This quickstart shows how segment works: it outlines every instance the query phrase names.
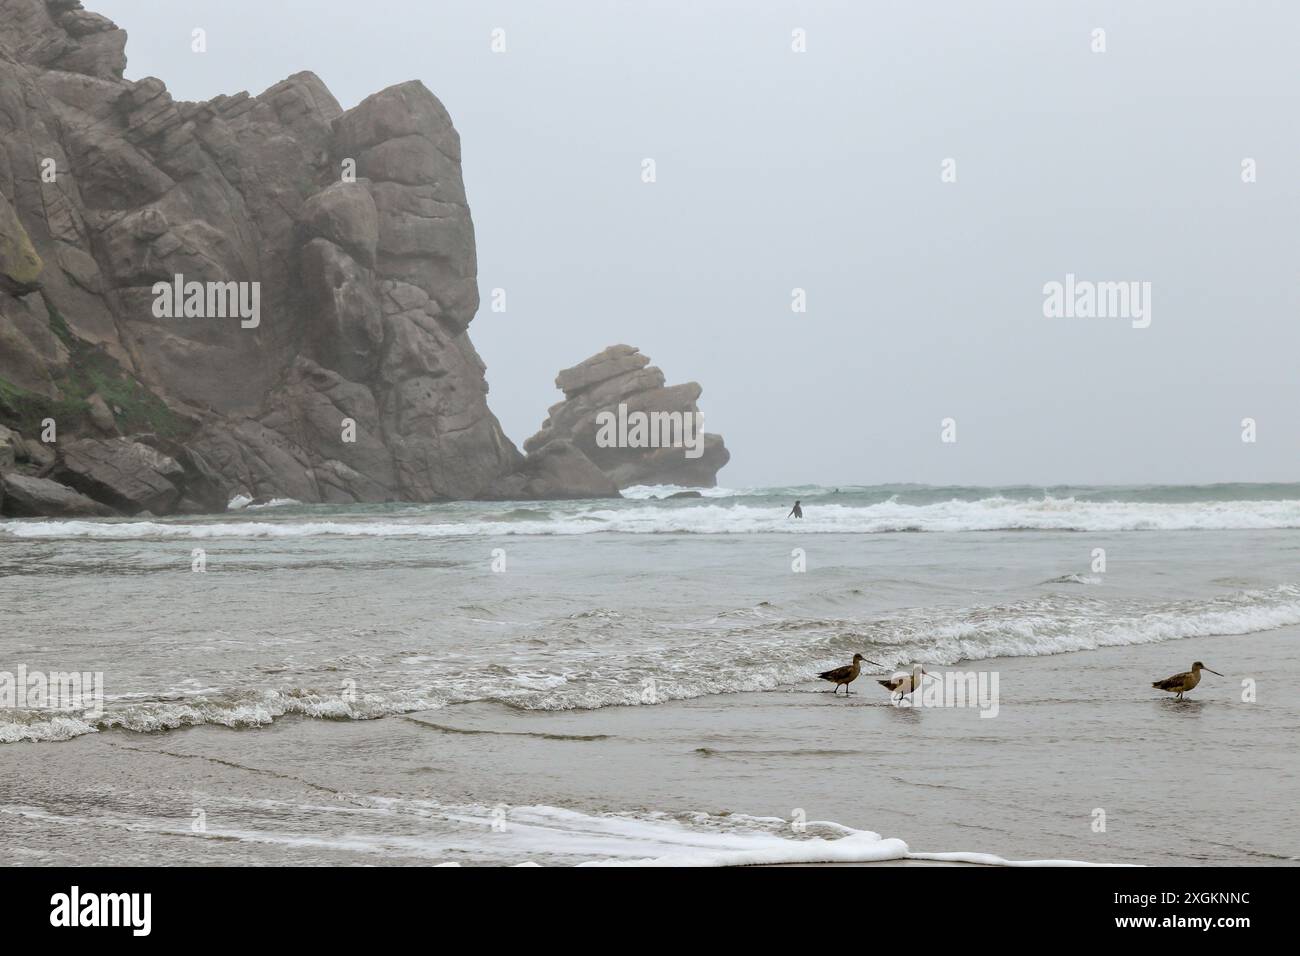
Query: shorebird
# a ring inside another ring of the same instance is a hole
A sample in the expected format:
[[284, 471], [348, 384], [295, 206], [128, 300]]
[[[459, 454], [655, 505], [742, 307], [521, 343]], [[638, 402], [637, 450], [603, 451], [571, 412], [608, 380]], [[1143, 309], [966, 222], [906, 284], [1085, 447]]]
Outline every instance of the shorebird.
[[846, 665], [823, 672], [818, 675], [820, 679], [832, 682], [836, 685], [832, 692], [837, 694], [839, 685], [845, 686], [847, 696], [850, 692], [847, 686], [859, 677], [861, 662], [865, 661], [876, 666], [884, 666], [864, 658], [860, 653], [855, 653], [852, 664]]
[[1160, 681], [1153, 682], [1152, 687], [1177, 694], [1177, 699], [1182, 699], [1183, 694], [1192, 690], [1198, 685], [1201, 676], [1200, 672], [1204, 669], [1218, 676], [1225, 676], [1207, 667], [1201, 661], [1195, 661], [1190, 671], [1179, 673]]
[[924, 671], [921, 665], [915, 664], [911, 674], [893, 677], [887, 680], [878, 680], [878, 683], [890, 690], [891, 701], [895, 692], [899, 693], [899, 702], [905, 696], [912, 694], [920, 685], [923, 677], [931, 675]]

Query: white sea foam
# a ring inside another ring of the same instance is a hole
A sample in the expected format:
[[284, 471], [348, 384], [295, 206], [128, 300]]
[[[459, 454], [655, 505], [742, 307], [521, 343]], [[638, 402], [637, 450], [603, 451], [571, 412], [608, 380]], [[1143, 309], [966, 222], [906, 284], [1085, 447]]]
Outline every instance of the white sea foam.
[[448, 701], [443, 696], [399, 689], [379, 695], [366, 695], [354, 700], [296, 688], [195, 695], [183, 700], [134, 700], [141, 695], [127, 695], [132, 702], [120, 707], [110, 701], [105, 713], [98, 718], [66, 716], [31, 710], [0, 710], [0, 743], [65, 741], [84, 734], [120, 728], [139, 733], [152, 733], [208, 724], [244, 730], [268, 725], [289, 714], [328, 720], [365, 720], [443, 707]]
[[275, 498], [262, 502], [258, 502], [245, 494], [238, 494], [231, 498], [227, 505], [228, 511], [251, 510], [303, 505], [301, 501], [290, 498]]
[[26, 712], [0, 711], [0, 743], [8, 743], [42, 741], [65, 741], [83, 735], [97, 732], [98, 728], [93, 721], [69, 715], [48, 715]]
[[[808, 821], [797, 831], [789, 820], [740, 814], [590, 813], [548, 805], [508, 806], [490, 839], [484, 839], [501, 809], [480, 805], [447, 805], [432, 801], [345, 794], [336, 805], [204, 796], [205, 805], [221, 805], [221, 818], [250, 821], [237, 826], [210, 825], [200, 833], [169, 820], [53, 814], [35, 807], [0, 808], [0, 812], [25, 818], [171, 835], [180, 838], [221, 840], [411, 858], [451, 865], [464, 861], [522, 866], [555, 865], [643, 867], [711, 867], [778, 864], [871, 863], [912, 859], [1003, 866], [1089, 866], [1097, 864], [1066, 860], [1011, 861], [991, 854], [963, 852], [913, 852], [905, 841], [830, 821]], [[312, 821], [296, 833], [252, 824], [287, 818]]]
[[1030, 530], [1111, 532], [1195, 530], [1256, 530], [1300, 528], [1300, 500], [1175, 502], [1101, 502], [1049, 498], [1019, 500], [996, 497], [972, 501], [957, 500], [921, 505], [903, 504], [893, 500], [860, 506], [829, 504], [806, 508], [803, 521], [788, 520], [783, 509], [735, 503], [688, 501], [680, 508], [649, 501], [555, 506], [536, 519], [501, 520], [476, 512], [453, 514], [430, 511], [388, 520], [341, 516], [323, 520], [296, 518], [257, 521], [205, 520], [128, 521], [116, 520], [13, 520], [0, 523], [0, 533], [19, 538], [165, 538], [422, 537], [518, 535], [578, 535], [605, 532], [632, 534], [757, 534], [768, 533], [831, 534], [868, 534], [906, 531], [949, 532]]

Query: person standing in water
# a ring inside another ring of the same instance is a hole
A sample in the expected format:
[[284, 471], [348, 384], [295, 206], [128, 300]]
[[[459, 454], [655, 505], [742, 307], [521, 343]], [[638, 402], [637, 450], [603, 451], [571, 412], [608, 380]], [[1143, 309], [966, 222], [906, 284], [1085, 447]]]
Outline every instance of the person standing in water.
[[801, 519], [803, 516], [800, 501], [796, 500], [790, 513], [787, 518], [791, 516]]

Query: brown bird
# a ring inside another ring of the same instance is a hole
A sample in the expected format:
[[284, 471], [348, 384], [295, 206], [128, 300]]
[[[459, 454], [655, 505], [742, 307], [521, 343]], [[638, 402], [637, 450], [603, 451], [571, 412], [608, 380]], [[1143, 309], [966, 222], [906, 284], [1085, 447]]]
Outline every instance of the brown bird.
[[884, 666], [864, 658], [860, 653], [855, 653], [851, 664], [842, 666], [819, 674], [819, 678], [832, 682], [836, 685], [832, 692], [837, 694], [839, 685], [845, 686], [847, 696], [850, 692], [847, 686], [859, 677], [861, 662], [865, 661], [876, 666]]
[[893, 693], [898, 692], [900, 702], [903, 697], [911, 694], [919, 687], [924, 676], [930, 676], [919, 664], [914, 666], [912, 673], [894, 677], [888, 680], [878, 680], [878, 683], [890, 690], [892, 700]]
[[1202, 668], [1218, 676], [1225, 676], [1207, 667], [1201, 661], [1195, 661], [1190, 671], [1179, 673], [1160, 681], [1153, 682], [1152, 687], [1177, 694], [1177, 699], [1182, 699], [1183, 694], [1195, 688], [1199, 684]]

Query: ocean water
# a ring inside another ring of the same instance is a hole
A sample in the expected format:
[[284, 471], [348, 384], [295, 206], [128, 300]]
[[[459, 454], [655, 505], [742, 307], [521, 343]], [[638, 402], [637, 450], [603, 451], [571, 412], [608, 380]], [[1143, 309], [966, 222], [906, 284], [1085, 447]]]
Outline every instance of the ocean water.
[[[111, 783], [106, 765], [84, 766], [96, 741], [204, 741], [231, 753], [273, 752], [280, 734], [296, 734], [309, 755], [363, 732], [374, 748], [433, 715], [497, 714], [486, 734], [527, 733], [533, 719], [604, 720], [621, 708], [688, 715], [707, 707], [815, 688], [815, 675], [860, 653], [890, 670], [922, 661], [927, 668], [1253, 635], [1300, 626], [1300, 485], [1224, 485], [1199, 487], [1051, 488], [809, 487], [707, 491], [699, 498], [665, 500], [674, 488], [630, 488], [624, 501], [307, 506], [282, 501], [207, 518], [0, 521], [0, 670], [103, 672], [102, 714], [0, 707], [0, 762], [24, 770], [0, 790], [0, 820], [51, 820], [68, 814], [60, 788], [32, 790], [34, 768], [63, 765], [77, 786]], [[864, 820], [828, 822], [796, 838], [737, 791], [723, 813], [689, 805], [690, 793], [639, 801], [593, 778], [577, 799], [541, 788], [523, 808], [469, 766], [485, 752], [469, 735], [431, 771], [480, 781], [453, 801], [429, 801], [388, 779], [348, 790], [351, 810], [405, 818], [402, 840], [420, 842], [429, 820], [485, 819], [505, 799], [519, 828], [542, 826], [547, 840], [515, 846], [506, 857], [550, 862], [722, 862], [901, 858], [909, 848]], [[506, 861], [472, 835], [436, 843], [420, 860]], [[256, 846], [302, 847], [294, 830], [247, 821], [229, 837]], [[169, 832], [141, 797], [120, 827]], [[1187, 668], [1186, 652], [1171, 648], [1167, 673]], [[367, 838], [391, 850], [394, 834], [381, 825]], [[79, 810], [63, 826], [102, 828]], [[1033, 843], [1030, 856], [1054, 857], [1056, 847]], [[804, 520], [786, 518], [794, 499], [803, 501]], [[108, 860], [129, 859], [128, 847], [109, 847]], [[1136, 677], [1127, 692], [1136, 693], [1158, 673]]]

